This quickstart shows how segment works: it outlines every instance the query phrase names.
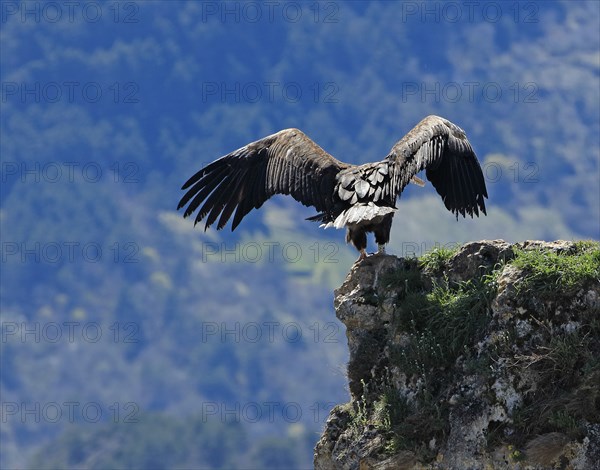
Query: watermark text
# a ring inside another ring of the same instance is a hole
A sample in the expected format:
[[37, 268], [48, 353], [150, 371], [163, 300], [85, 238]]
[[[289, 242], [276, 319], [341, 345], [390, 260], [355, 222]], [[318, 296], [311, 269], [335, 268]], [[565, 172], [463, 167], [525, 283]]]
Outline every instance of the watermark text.
[[538, 83], [532, 82], [503, 84], [498, 82], [465, 81], [467, 82], [403, 82], [401, 88], [401, 96], [402, 102], [415, 101], [423, 103], [451, 103], [466, 102], [471, 103], [476, 102], [497, 103], [501, 101], [507, 101], [515, 103], [524, 103], [529, 104], [538, 102]]
[[466, 1], [462, 2], [450, 1], [404, 1], [399, 4], [401, 11], [401, 23], [418, 21], [424, 23], [467, 23], [482, 22], [496, 23], [507, 17], [515, 23], [538, 23], [539, 4], [531, 2], [516, 1], [512, 2]]
[[263, 342], [272, 343], [279, 341], [294, 343], [304, 340], [316, 343], [320, 342], [327, 343], [338, 343], [340, 327], [338, 323], [332, 322], [321, 323], [315, 322], [303, 328], [299, 323], [295, 322], [282, 323], [277, 321], [261, 322], [202, 322], [200, 339], [201, 343], [214, 342], [231, 342], [238, 343], [242, 342], [253, 343]]
[[9, 21], [19, 21], [23, 23], [57, 23], [61, 22], [74, 23], [78, 22], [97, 23], [102, 20], [111, 22], [128, 24], [140, 22], [139, 5], [135, 2], [127, 1], [100, 2], [96, 1], [1, 1], [1, 23], [3, 24]]
[[7, 241], [0, 243], [0, 258], [2, 263], [12, 262], [57, 264], [62, 263], [98, 263], [104, 260], [113, 263], [138, 263], [140, 248], [136, 242], [116, 242], [106, 245], [96, 242], [63, 241], [57, 242], [23, 242]]
[[114, 162], [107, 166], [95, 161], [86, 162], [68, 161], [55, 162], [55, 161], [44, 162], [34, 161], [28, 162], [2, 161], [0, 168], [0, 180], [4, 183], [11, 180], [19, 181], [23, 183], [73, 183], [77, 182], [96, 183], [105, 180], [117, 183], [131, 184], [140, 182], [139, 174], [141, 169], [136, 162]]
[[103, 337], [114, 343], [139, 343], [140, 325], [135, 322], [114, 322], [104, 329], [99, 322], [82, 322], [76, 321], [54, 322], [46, 322], [32, 321], [26, 322], [4, 321], [1, 324], [1, 343], [73, 343], [77, 342], [98, 343]]
[[59, 402], [19, 402], [7, 401], [1, 403], [1, 422], [17, 421], [24, 424], [31, 423], [55, 423], [64, 422], [73, 423], [77, 422], [94, 423], [110, 421], [117, 423], [139, 423], [139, 404], [132, 402], [104, 404], [92, 401], [86, 402], [73, 401]]
[[230, 82], [224, 82], [208, 81], [202, 83], [201, 90], [202, 102], [239, 103], [253, 103], [262, 102], [273, 103], [277, 102], [288, 103], [297, 103], [303, 100], [318, 103], [331, 104], [339, 102], [339, 96], [340, 86], [335, 82], [315, 82], [308, 84], [293, 81], [287, 82], [272, 81]]

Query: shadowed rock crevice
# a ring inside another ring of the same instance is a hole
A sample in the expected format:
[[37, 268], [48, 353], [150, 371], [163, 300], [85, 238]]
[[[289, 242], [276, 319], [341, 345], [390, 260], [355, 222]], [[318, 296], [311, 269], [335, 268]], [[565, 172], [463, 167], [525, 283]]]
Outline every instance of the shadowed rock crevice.
[[549, 242], [529, 241], [513, 244], [498, 240], [466, 243], [457, 251], [437, 250], [417, 260], [377, 254], [355, 264], [341, 287], [336, 290], [334, 304], [338, 318], [346, 325], [350, 356], [348, 366], [350, 402], [333, 408], [315, 450], [315, 468], [320, 470], [339, 469], [515, 469], [590, 469], [600, 460], [600, 244], [596, 242]]

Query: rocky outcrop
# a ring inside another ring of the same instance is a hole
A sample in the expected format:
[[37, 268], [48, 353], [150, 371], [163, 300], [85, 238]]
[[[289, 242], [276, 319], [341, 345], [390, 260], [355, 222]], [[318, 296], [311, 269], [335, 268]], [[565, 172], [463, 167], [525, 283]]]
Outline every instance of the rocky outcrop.
[[586, 469], [600, 468], [600, 278], [600, 244], [593, 242], [525, 242], [511, 245], [503, 241], [484, 241], [466, 244], [455, 253], [444, 250], [435, 251], [418, 260], [377, 254], [355, 264], [341, 287], [335, 293], [336, 316], [346, 325], [349, 351], [348, 376], [351, 402], [336, 406], [330, 414], [323, 434], [315, 449], [315, 469], [547, 469], [561, 468]]

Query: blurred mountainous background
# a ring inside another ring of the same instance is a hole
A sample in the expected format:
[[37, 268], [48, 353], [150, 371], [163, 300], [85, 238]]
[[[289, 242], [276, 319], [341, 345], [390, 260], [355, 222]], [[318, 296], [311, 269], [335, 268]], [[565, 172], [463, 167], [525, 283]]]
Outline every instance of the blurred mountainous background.
[[325, 230], [303, 219], [315, 213], [287, 197], [276, 197], [246, 218], [236, 232], [196, 229], [175, 210], [183, 182], [205, 164], [252, 141], [287, 127], [298, 127], [331, 154], [352, 164], [383, 159], [396, 141], [428, 114], [442, 115], [464, 128], [483, 166], [489, 194], [488, 217], [455, 221], [431, 186], [407, 188], [398, 207], [388, 252], [401, 256], [418, 256], [437, 245], [454, 246], [469, 240], [600, 239], [600, 2], [164, 2], [1, 2], [1, 290], [1, 468], [308, 468], [328, 410], [349, 398], [345, 389], [346, 337], [332, 309], [333, 288], [340, 285], [358, 254], [344, 244], [344, 232]]

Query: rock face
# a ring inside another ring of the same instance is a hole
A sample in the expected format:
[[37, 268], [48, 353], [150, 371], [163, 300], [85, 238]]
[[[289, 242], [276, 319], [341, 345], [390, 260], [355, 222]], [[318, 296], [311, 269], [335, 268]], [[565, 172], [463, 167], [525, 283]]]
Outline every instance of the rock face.
[[346, 325], [349, 351], [348, 376], [351, 402], [333, 408], [315, 450], [314, 465], [317, 470], [416, 469], [600, 469], [600, 244], [595, 242], [525, 242], [512, 245], [500, 240], [467, 243], [457, 252], [435, 251], [418, 260], [377, 254], [355, 264], [341, 287], [335, 293], [336, 315]]

